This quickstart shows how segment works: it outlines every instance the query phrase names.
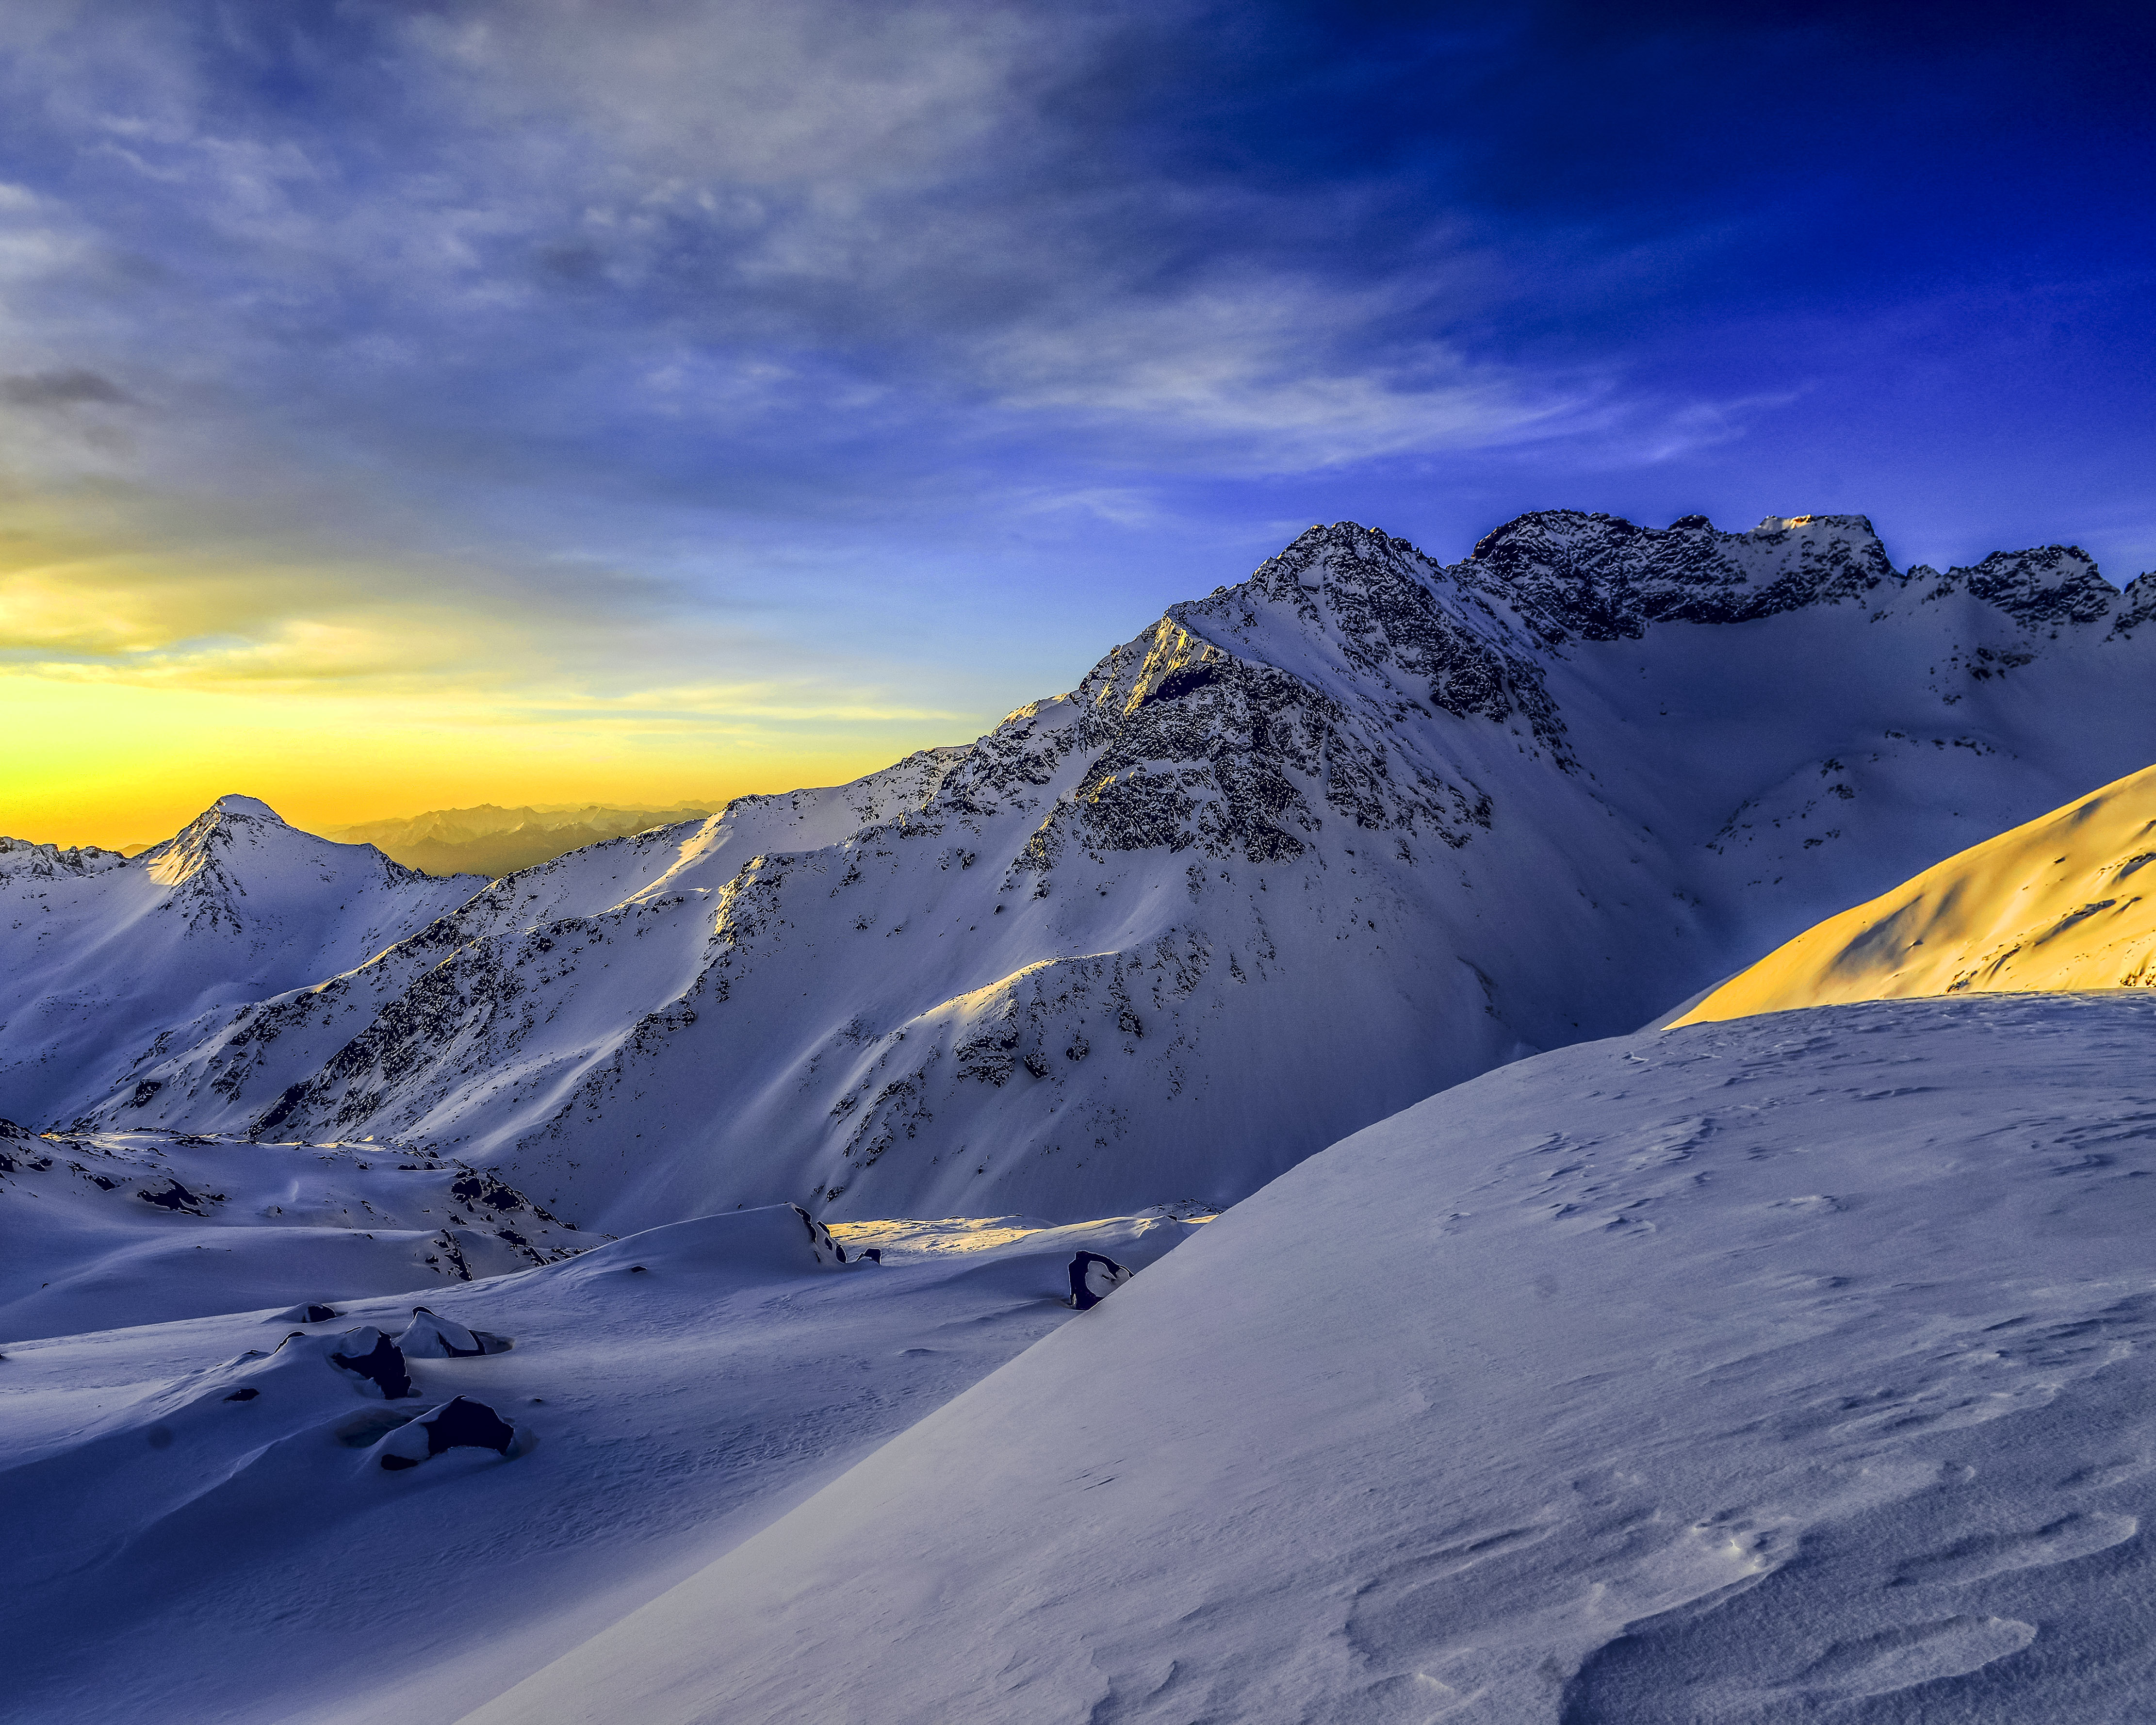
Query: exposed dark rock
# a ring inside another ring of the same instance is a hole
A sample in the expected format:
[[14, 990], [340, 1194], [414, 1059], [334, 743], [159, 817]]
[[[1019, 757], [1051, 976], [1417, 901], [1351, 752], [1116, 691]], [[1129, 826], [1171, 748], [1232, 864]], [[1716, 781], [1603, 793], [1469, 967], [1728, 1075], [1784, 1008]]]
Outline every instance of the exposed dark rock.
[[1069, 1266], [1070, 1295], [1065, 1303], [1081, 1312], [1096, 1305], [1113, 1290], [1129, 1280], [1134, 1272], [1106, 1256], [1087, 1250], [1075, 1252]]
[[135, 1196], [154, 1205], [177, 1213], [202, 1216], [207, 1215], [207, 1206], [223, 1201], [224, 1194], [197, 1194], [191, 1192], [175, 1178], [170, 1180], [163, 1190], [153, 1192], [147, 1189], [138, 1190]]
[[337, 1348], [329, 1354], [331, 1364], [375, 1384], [385, 1399], [396, 1400], [415, 1395], [403, 1354], [397, 1345], [378, 1330], [369, 1326], [346, 1332]]
[[517, 1431], [486, 1404], [460, 1396], [404, 1426], [383, 1441], [378, 1465], [386, 1471], [403, 1471], [455, 1447], [478, 1447], [507, 1455], [517, 1440]]

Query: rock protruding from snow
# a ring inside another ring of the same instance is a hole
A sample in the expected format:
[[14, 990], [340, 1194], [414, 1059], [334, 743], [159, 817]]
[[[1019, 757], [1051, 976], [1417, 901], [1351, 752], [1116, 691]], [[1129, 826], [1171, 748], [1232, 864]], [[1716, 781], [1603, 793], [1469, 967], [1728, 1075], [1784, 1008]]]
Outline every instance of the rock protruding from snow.
[[489, 1449], [506, 1457], [531, 1448], [530, 1440], [487, 1404], [461, 1395], [405, 1424], [380, 1440], [372, 1450], [380, 1468], [392, 1471], [406, 1471], [456, 1447]]
[[326, 1354], [330, 1364], [372, 1385], [385, 1400], [401, 1399], [415, 1394], [403, 1354], [397, 1345], [375, 1327], [366, 1326], [345, 1332]]
[[484, 1331], [473, 1331], [452, 1320], [443, 1318], [423, 1307], [414, 1308], [411, 1322], [396, 1338], [396, 1345], [406, 1358], [448, 1358], [476, 1357], [507, 1352], [512, 1344], [510, 1338]]
[[1078, 1311], [1086, 1311], [1100, 1303], [1107, 1295], [1132, 1278], [1132, 1271], [1106, 1255], [1087, 1250], [1075, 1252], [1067, 1267], [1070, 1291], [1066, 1302]]
[[1816, 925], [1723, 985], [1675, 1022], [1686, 1024], [1831, 1004], [1964, 993], [2068, 991], [2156, 987], [2156, 767], [2149, 768], [1939, 863], [1889, 892]]

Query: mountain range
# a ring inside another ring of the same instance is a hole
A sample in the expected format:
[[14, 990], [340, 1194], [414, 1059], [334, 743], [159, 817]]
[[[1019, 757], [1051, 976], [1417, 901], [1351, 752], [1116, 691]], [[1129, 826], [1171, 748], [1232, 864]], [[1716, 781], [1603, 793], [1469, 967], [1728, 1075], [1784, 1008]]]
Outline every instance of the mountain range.
[[1326, 1144], [1450, 1084], [1545, 1048], [1629, 1030], [1742, 968], [1811, 923], [2073, 795], [2147, 765], [2156, 731], [2155, 578], [2116, 590], [2071, 547], [1997, 554], [1965, 569], [1896, 568], [1863, 516], [1774, 517], [1748, 533], [1556, 511], [1521, 516], [1452, 565], [1350, 522], [1311, 529], [1244, 582], [1171, 608], [1066, 693], [1029, 705], [972, 745], [923, 752], [846, 787], [738, 799], [714, 817], [599, 843], [490, 882], [438, 879], [288, 828], [261, 803], [231, 797], [139, 859], [18, 845], [0, 852], [8, 998], [0, 1032], [0, 1114], [43, 1125], [220, 1132], [281, 1141], [392, 1140], [496, 1173], [562, 1217], [616, 1230], [740, 1205], [797, 1200], [821, 1215], [1100, 1215], [1168, 1199], [1231, 1203]]
[[624, 806], [586, 804], [505, 807], [486, 804], [325, 829], [324, 836], [343, 842], [371, 844], [402, 865], [435, 874], [477, 873], [492, 878], [536, 865], [590, 844], [665, 825], [707, 818], [713, 811], [710, 805]]

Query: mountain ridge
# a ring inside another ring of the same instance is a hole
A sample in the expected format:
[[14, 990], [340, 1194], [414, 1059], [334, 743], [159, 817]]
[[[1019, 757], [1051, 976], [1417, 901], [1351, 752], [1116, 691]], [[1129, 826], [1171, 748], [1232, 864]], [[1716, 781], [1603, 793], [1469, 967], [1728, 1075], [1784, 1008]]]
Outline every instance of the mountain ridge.
[[1692, 1006], [1672, 1027], [1815, 1006], [1964, 993], [2110, 991], [2156, 987], [2156, 916], [2142, 871], [2156, 861], [2156, 768], [2148, 768], [1937, 864], [1887, 893], [1814, 926]]
[[847, 787], [737, 799], [711, 819], [611, 840], [490, 883], [363, 961], [131, 1054], [116, 1081], [69, 1103], [80, 1123], [291, 1135], [398, 1136], [501, 1169], [555, 1209], [618, 1226], [740, 1203], [810, 1199], [820, 1214], [1089, 1214], [1171, 1198], [1227, 1202], [1353, 1127], [1522, 1052], [1632, 1028], [1833, 910], [2146, 758], [2155, 698], [2132, 626], [2147, 614], [2146, 577], [2122, 596], [2071, 547], [1999, 554], [1968, 569], [1896, 571], [1864, 516], [1783, 517], [1739, 535], [1689, 518], [1663, 530], [1578, 511], [1546, 511], [1507, 524], [1454, 566], [1353, 522], [1311, 528], [1244, 582], [1173, 606], [1064, 694], [1026, 705], [972, 745], [921, 752]]
[[340, 841], [372, 843], [393, 859], [432, 874], [478, 873], [494, 879], [593, 843], [692, 819], [704, 819], [715, 811], [710, 804], [618, 805], [589, 803], [475, 807], [424, 811], [420, 814], [331, 827], [324, 835]]

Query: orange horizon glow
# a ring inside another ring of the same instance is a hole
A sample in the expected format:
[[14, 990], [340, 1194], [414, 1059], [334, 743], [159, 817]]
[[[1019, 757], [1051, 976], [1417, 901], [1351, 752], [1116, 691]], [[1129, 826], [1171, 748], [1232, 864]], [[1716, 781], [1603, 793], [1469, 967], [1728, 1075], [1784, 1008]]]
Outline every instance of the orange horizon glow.
[[162, 547], [156, 529], [177, 505], [131, 493], [44, 497], [17, 492], [0, 556], [0, 835], [36, 842], [131, 848], [164, 839], [227, 793], [260, 798], [294, 825], [315, 830], [477, 804], [723, 805], [734, 796], [846, 783], [926, 746], [971, 739], [998, 716], [921, 706], [905, 663], [762, 638], [723, 619], [671, 620], [570, 590], [506, 600], [488, 572], [434, 560], [345, 558], [316, 547], [220, 539], [202, 522], [177, 518]]
[[311, 831], [455, 807], [584, 803], [666, 807], [693, 803], [718, 809], [737, 795], [846, 783], [945, 736], [845, 740], [850, 745], [808, 748], [787, 737], [716, 740], [706, 733], [559, 721], [501, 720], [446, 706], [415, 712], [408, 702], [285, 692], [241, 696], [0, 676], [0, 726], [18, 743], [0, 762], [0, 835], [39, 843], [130, 847], [166, 839], [224, 793], [259, 798], [292, 824]]

